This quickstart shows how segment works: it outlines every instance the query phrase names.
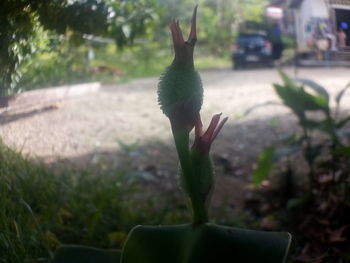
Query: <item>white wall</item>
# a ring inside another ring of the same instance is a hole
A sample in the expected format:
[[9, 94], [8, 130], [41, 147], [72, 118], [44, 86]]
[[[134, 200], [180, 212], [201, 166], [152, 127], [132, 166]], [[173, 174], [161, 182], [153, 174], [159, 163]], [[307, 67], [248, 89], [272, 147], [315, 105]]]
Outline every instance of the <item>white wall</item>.
[[314, 18], [322, 18], [329, 19], [329, 13], [327, 5], [325, 0], [304, 0], [300, 6], [295, 12], [296, 24], [297, 40], [299, 51], [307, 51], [310, 49], [307, 45], [308, 39], [313, 39], [312, 32], [308, 32], [305, 30], [308, 24]]
[[305, 28], [309, 20], [310, 21], [311, 20], [313, 11], [312, 10], [312, 1], [314, 0], [304, 0], [300, 6], [296, 11], [296, 23], [297, 39], [299, 51], [303, 51], [308, 49], [306, 43], [307, 38], [309, 37], [306, 31], [305, 32]]
[[326, 2], [326, 0], [311, 0], [311, 4], [312, 14], [313, 17], [324, 18], [328, 19], [329, 17], [329, 11]]

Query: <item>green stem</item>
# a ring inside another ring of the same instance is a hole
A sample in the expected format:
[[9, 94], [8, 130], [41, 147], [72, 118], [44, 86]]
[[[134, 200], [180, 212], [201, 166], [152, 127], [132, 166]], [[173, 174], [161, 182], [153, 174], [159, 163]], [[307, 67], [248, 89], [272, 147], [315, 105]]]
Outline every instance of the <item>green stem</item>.
[[314, 179], [314, 168], [313, 161], [311, 161], [308, 157], [309, 153], [310, 155], [311, 147], [311, 142], [308, 130], [303, 125], [303, 131], [304, 135], [303, 135], [306, 141], [306, 148], [303, 153], [307, 155], [305, 156], [310, 169], [308, 173], [309, 183], [309, 191], [311, 195], [313, 194], [314, 184], [315, 184]]
[[206, 205], [204, 200], [201, 196], [200, 190], [198, 188], [195, 175], [191, 159], [191, 155], [189, 147], [189, 132], [185, 131], [178, 130], [172, 129], [174, 139], [180, 163], [182, 171], [182, 178], [181, 178], [185, 192], [186, 192], [190, 200], [192, 210], [193, 218], [193, 223], [196, 224], [208, 222], [208, 214]]

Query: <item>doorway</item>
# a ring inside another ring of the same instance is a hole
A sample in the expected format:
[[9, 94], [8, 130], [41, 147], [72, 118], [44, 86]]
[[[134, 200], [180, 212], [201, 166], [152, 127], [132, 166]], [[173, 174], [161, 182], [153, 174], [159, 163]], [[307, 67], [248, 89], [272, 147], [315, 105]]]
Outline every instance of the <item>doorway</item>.
[[347, 37], [346, 40], [346, 46], [350, 46], [350, 9], [335, 9], [335, 13], [336, 27], [338, 31], [341, 27], [343, 29]]

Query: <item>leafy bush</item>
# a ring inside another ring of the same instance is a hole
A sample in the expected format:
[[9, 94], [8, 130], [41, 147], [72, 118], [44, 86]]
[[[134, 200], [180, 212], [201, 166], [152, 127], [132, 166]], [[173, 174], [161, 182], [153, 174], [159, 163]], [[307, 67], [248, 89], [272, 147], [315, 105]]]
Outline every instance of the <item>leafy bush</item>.
[[[118, 50], [115, 44], [96, 46], [87, 43], [78, 47], [65, 39], [56, 43], [52, 43], [50, 49], [43, 48], [39, 53], [22, 64], [19, 68], [19, 72], [21, 76], [17, 85], [13, 90], [17, 92], [34, 89], [92, 81], [99, 81], [107, 83], [113, 83], [126, 81], [132, 79], [159, 75], [167, 64], [169, 63], [169, 59], [166, 55], [169, 49], [155, 43], [149, 43], [146, 45], [135, 45], [132, 47], [125, 47], [122, 51]], [[200, 69], [229, 66], [230, 62], [228, 59], [217, 57], [212, 57], [202, 54], [196, 62], [197, 67]], [[90, 62], [87, 58], [87, 52], [91, 48], [96, 56]]]
[[[284, 83], [283, 85], [275, 84], [274, 86], [277, 93], [284, 103], [297, 117], [301, 128], [301, 133], [297, 132], [289, 136], [287, 142], [287, 149], [285, 146], [281, 152], [276, 149], [267, 148], [261, 155], [262, 160], [255, 172], [254, 182], [257, 184], [264, 180], [270, 172], [272, 167], [270, 164], [282, 158], [290, 156], [298, 152], [302, 152], [303, 156], [309, 167], [309, 189], [311, 195], [314, 184], [318, 182], [317, 174], [321, 168], [328, 169], [332, 174], [340, 172], [343, 176], [338, 177], [345, 181], [348, 179], [349, 166], [347, 167], [347, 159], [350, 153], [349, 138], [349, 134], [344, 128], [350, 120], [350, 116], [339, 117], [339, 109], [341, 100], [345, 92], [350, 86], [349, 84], [337, 94], [335, 99], [336, 107], [334, 111], [330, 107], [330, 97], [326, 89], [320, 85], [310, 80], [302, 79], [291, 80], [287, 75], [281, 72]], [[263, 158], [263, 156], [270, 155], [273, 150], [274, 158]], [[305, 91], [306, 86], [315, 92], [315, 94]], [[324, 136], [320, 141], [320, 133]], [[313, 115], [309, 113], [318, 113], [318, 115]], [[300, 87], [297, 82], [302, 84]], [[341, 166], [344, 163], [345, 167]]]
[[15, 92], [18, 89], [17, 84], [21, 77], [20, 71], [18, 69], [27, 59], [27, 61], [39, 52], [37, 43], [43, 37], [42, 30], [48, 31], [57, 38], [79, 39], [83, 39], [85, 35], [95, 35], [113, 38], [118, 47], [122, 47], [132, 43], [135, 37], [141, 35], [145, 34], [148, 28], [152, 28], [152, 22], [156, 17], [154, 14], [154, 9], [157, 5], [155, 1], [102, 1], [91, 0], [81, 1], [70, 1], [66, 0], [58, 1], [49, 0], [45, 1], [38, 1], [30, 0], [26, 1], [18, 0], [3, 0], [0, 12], [0, 94], [4, 95]]
[[[279, 210], [278, 218], [296, 234], [299, 241], [300, 251], [295, 252], [300, 260], [309, 262], [314, 257], [319, 257], [326, 262], [348, 262], [350, 253], [349, 247], [345, 245], [349, 240], [347, 234], [349, 230], [347, 215], [350, 215], [350, 134], [346, 126], [350, 120], [350, 116], [343, 116], [340, 111], [340, 102], [345, 93], [350, 86], [350, 83], [336, 95], [335, 100], [336, 108], [332, 109], [330, 105], [330, 96], [325, 88], [313, 81], [305, 79], [292, 80], [285, 74], [281, 72], [283, 83], [274, 85], [277, 94], [298, 119], [300, 129], [281, 142], [282, 147], [268, 147], [260, 155], [258, 165], [253, 175], [253, 180], [256, 185], [261, 183], [271, 173], [273, 166], [278, 166], [281, 170], [275, 170], [275, 176], [283, 176], [284, 185], [274, 192], [281, 192], [284, 199], [279, 200], [279, 205], [265, 213], [274, 213]], [[307, 180], [301, 176], [299, 168], [301, 160], [296, 156], [301, 156], [308, 167], [306, 172]]]
[[[22, 77], [17, 85], [17, 91], [24, 91], [38, 88], [42, 88], [74, 83], [83, 82], [89, 80], [88, 72], [84, 71], [81, 57], [84, 58], [84, 54], [80, 52], [69, 54], [62, 54], [59, 52], [52, 52], [36, 55], [38, 56], [26, 62], [21, 68]], [[80, 54], [80, 59], [72, 58], [72, 54], [76, 56]]]
[[[0, 201], [1, 205], [0, 222], [0, 262], [47, 262], [58, 245], [62, 243], [77, 243], [104, 248], [120, 248], [125, 239], [128, 232], [134, 225], [145, 221], [153, 224], [178, 222], [187, 219], [186, 215], [181, 210], [173, 211], [158, 200], [175, 199], [173, 196], [160, 197], [143, 189], [143, 193], [140, 197], [137, 183], [130, 172], [115, 171], [105, 172], [101, 175], [92, 171], [79, 172], [62, 168], [55, 175], [41, 164], [27, 158], [11, 150], [0, 142]], [[178, 205], [173, 200], [172, 205]]]

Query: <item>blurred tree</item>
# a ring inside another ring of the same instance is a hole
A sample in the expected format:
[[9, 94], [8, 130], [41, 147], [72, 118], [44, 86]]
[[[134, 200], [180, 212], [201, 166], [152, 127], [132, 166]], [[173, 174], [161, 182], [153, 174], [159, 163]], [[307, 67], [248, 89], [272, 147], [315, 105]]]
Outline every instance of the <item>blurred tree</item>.
[[[138, 43], [142, 50], [140, 59], [152, 60], [154, 53], [166, 48], [171, 48], [168, 26], [171, 20], [175, 18], [180, 20], [189, 19], [195, 1], [190, 0], [51, 0], [1, 0], [0, 7], [0, 96], [18, 91], [20, 87], [19, 84], [26, 69], [19, 67], [24, 64], [27, 70], [31, 63], [22, 63], [31, 59], [34, 55], [44, 51], [54, 58], [45, 69], [31, 70], [31, 73], [36, 74], [45, 81], [45, 76], [49, 76], [49, 72], [55, 71], [53, 83], [60, 84], [57, 79], [73, 78], [76, 72], [67, 72], [78, 64], [84, 64], [87, 48], [83, 46], [86, 42], [87, 35], [99, 36], [114, 39], [119, 49], [133, 44], [135, 39], [139, 39]], [[222, 56], [228, 54], [229, 46], [237, 34], [241, 25], [246, 21], [261, 22], [266, 0], [233, 0], [229, 1], [221, 0], [201, 0], [199, 10], [199, 23], [206, 26], [199, 27], [198, 36], [203, 53]], [[33, 77], [29, 74], [26, 79]]]
[[263, 21], [264, 6], [267, 4], [268, 0], [232, 0], [228, 1], [224, 0], [203, 0], [199, 1], [187, 0], [158, 0], [159, 4], [156, 8], [159, 20], [154, 32], [155, 40], [168, 45], [172, 43], [168, 42], [169, 37], [168, 26], [170, 21], [175, 18], [180, 20], [180, 27], [183, 19], [188, 19], [191, 15], [191, 11], [195, 2], [199, 2], [198, 24], [206, 25], [198, 28], [198, 38], [200, 42], [199, 49], [204, 48], [209, 49], [210, 54], [222, 56], [228, 53], [230, 44], [237, 34], [241, 25], [248, 21], [254, 21], [257, 23]]
[[93, 0], [74, 2], [66, 0], [60, 1], [52, 0], [46, 1], [24, 0], [5, 0], [1, 1], [0, 21], [0, 91], [2, 95], [8, 93], [14, 88], [20, 77], [17, 70], [21, 62], [36, 51], [36, 33], [41, 25], [46, 29], [55, 31], [59, 34], [63, 34], [69, 28], [78, 32], [84, 33], [101, 32], [105, 30], [107, 26], [106, 20], [108, 11], [104, 3]]
[[[24, 0], [2, 0], [0, 6], [0, 95], [5, 95], [11, 93], [14, 89], [20, 78], [19, 65], [26, 59], [30, 58], [33, 53], [35, 53], [43, 41], [38, 34], [43, 32], [43, 29], [50, 31], [65, 38], [69, 38], [72, 42], [81, 43], [84, 35], [96, 35], [114, 38], [120, 48], [132, 42], [136, 35], [144, 33], [149, 23], [153, 18], [152, 8], [147, 7], [153, 5], [152, 1], [140, 0], [131, 1], [111, 0]], [[147, 2], [151, 3], [149, 6]]]
[[108, 21], [109, 26], [107, 35], [115, 39], [119, 49], [129, 44], [132, 44], [135, 37], [149, 33], [149, 31], [154, 31], [154, 21], [157, 21], [159, 17], [156, 11], [158, 4], [156, 0], [135, 0], [131, 1], [111, 0], [106, 0], [107, 5], [109, 6], [110, 10]]
[[262, 23], [264, 16], [264, 8], [267, 3], [267, 0], [244, 0], [246, 1], [234, 0], [229, 1], [221, 0], [204, 0], [204, 2], [201, 6], [201, 12], [199, 18], [199, 24], [203, 24], [207, 26], [199, 29], [200, 37], [210, 49], [212, 54], [222, 55], [226, 54], [232, 41], [238, 33], [243, 24], [248, 21], [253, 21], [256, 23]]

